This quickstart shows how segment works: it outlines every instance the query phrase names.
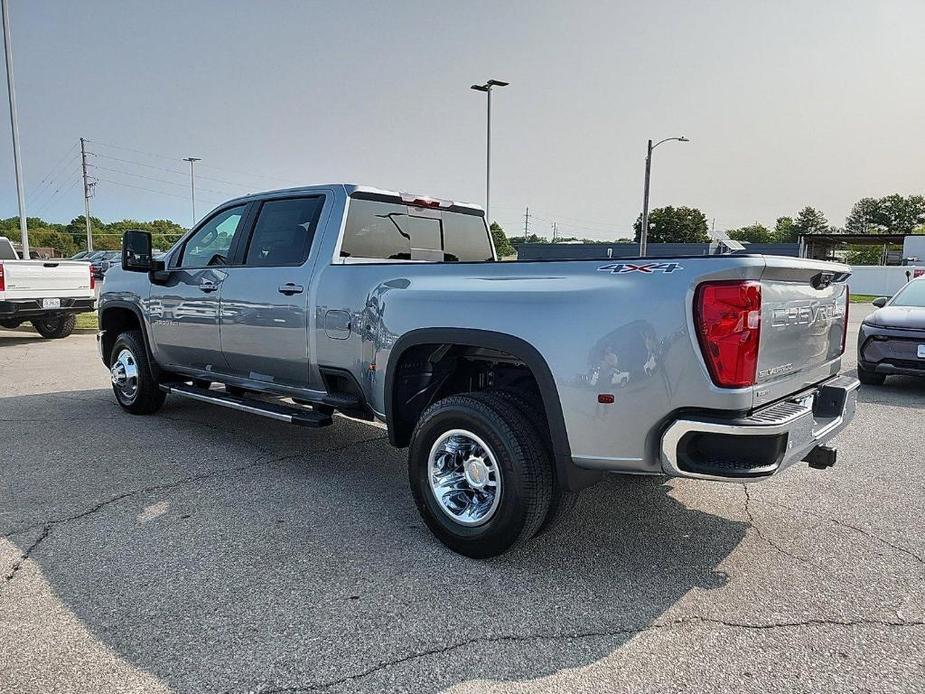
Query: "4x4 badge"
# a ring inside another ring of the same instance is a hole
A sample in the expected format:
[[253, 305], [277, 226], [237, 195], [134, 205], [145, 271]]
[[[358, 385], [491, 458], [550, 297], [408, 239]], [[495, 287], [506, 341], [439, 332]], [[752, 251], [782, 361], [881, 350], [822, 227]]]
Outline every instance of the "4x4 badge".
[[599, 267], [597, 271], [607, 271], [613, 274], [624, 274], [633, 272], [637, 272], [649, 274], [659, 272], [668, 274], [678, 270], [683, 270], [683, 268], [678, 262], [661, 262], [659, 263], [645, 263], [641, 264], [629, 263], [613, 263]]

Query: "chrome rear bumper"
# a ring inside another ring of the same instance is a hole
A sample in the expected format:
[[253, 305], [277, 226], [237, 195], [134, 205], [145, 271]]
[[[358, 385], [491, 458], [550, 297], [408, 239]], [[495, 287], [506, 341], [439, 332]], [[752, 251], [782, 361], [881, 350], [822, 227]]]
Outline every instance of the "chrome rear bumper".
[[855, 413], [859, 383], [854, 377], [838, 376], [822, 383], [815, 388], [758, 410], [745, 417], [734, 419], [695, 416], [676, 420], [666, 430], [661, 439], [661, 462], [663, 470], [667, 475], [724, 481], [756, 480], [769, 477], [792, 464], [806, 459], [814, 450], [834, 437], [850, 422]]

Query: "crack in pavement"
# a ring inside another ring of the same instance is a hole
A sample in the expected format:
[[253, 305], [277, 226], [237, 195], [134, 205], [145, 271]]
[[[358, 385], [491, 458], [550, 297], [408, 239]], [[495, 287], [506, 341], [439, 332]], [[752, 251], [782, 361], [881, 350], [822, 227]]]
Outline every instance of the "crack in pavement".
[[759, 538], [763, 540], [774, 549], [787, 556], [803, 563], [809, 563], [807, 559], [784, 549], [765, 535], [755, 521], [750, 506], [751, 502], [751, 498], [747, 483], [742, 484], [745, 495], [745, 504], [744, 508], [750, 527], [754, 529]]
[[[215, 470], [197, 475], [193, 475], [169, 482], [128, 491], [97, 503], [92, 507], [74, 515], [54, 519], [13, 530], [2, 535], [4, 539], [42, 527], [41, 534], [21, 555], [12, 565], [3, 583], [9, 583], [38, 546], [50, 535], [52, 529], [57, 526], [87, 517], [117, 502], [137, 495], [170, 489], [216, 477], [233, 474], [262, 465], [292, 458], [302, 454], [275, 456], [269, 453], [262, 453], [257, 459], [243, 465]], [[373, 442], [383, 440], [387, 436], [380, 435], [314, 451], [315, 454], [336, 453]]]
[[925, 558], [913, 551], [903, 546], [897, 545], [882, 537], [869, 531], [841, 520], [813, 512], [804, 508], [796, 508], [774, 501], [765, 501], [761, 502], [794, 512], [801, 513], [817, 518], [854, 531], [878, 542], [896, 551], [906, 555], [914, 559], [921, 564], [925, 564]]
[[582, 639], [633, 636], [650, 631], [671, 629], [693, 624], [708, 624], [728, 628], [752, 630], [765, 630], [814, 627], [863, 627], [904, 628], [925, 626], [925, 620], [879, 620], [862, 618], [846, 620], [819, 618], [812, 618], [804, 620], [759, 623], [731, 621], [693, 615], [688, 615], [667, 621], [638, 626], [615, 627], [610, 629], [574, 632], [519, 634], [477, 637], [418, 651], [373, 665], [361, 671], [332, 680], [310, 684], [268, 688], [253, 687], [247, 691], [262, 694], [277, 694], [324, 690], [368, 677], [386, 669], [433, 655], [443, 654], [471, 646], [498, 643], [522, 643], [532, 641]]

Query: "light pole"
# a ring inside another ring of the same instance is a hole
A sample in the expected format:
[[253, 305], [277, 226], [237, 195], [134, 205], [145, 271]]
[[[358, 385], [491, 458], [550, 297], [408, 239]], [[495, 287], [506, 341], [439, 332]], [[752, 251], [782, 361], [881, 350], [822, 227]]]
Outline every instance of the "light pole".
[[187, 157], [182, 160], [189, 162], [190, 166], [191, 194], [192, 218], [192, 224], [191, 228], [195, 225], [196, 221], [195, 198], [194, 162], [201, 161], [201, 158], [191, 157]]
[[30, 254], [30, 250], [23, 189], [17, 112], [12, 60], [11, 32], [10, 27], [8, 0], [0, 0], [0, 9], [2, 9], [2, 19], [9, 104], [11, 122], [14, 165], [18, 202], [22, 249], [22, 257], [28, 261]]
[[486, 132], [487, 136], [486, 155], [486, 188], [485, 211], [486, 220], [489, 226], [491, 225], [490, 210], [490, 175], [491, 153], [491, 93], [493, 87], [505, 87], [510, 83], [498, 80], [490, 79], [483, 85], [472, 85], [471, 89], [486, 93], [487, 97], [487, 128]]
[[659, 145], [669, 141], [689, 142], [688, 138], [682, 136], [676, 137], [666, 138], [658, 142], [653, 145], [652, 139], [648, 140], [646, 161], [645, 166], [644, 191], [643, 209], [641, 221], [639, 252], [640, 257], [645, 257], [647, 252], [648, 219], [649, 215], [649, 201], [650, 179], [652, 152]]

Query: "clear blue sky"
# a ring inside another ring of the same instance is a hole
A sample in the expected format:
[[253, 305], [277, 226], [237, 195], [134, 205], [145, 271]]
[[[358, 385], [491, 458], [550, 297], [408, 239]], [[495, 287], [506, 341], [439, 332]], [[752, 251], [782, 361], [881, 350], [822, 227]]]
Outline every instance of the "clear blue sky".
[[[90, 139], [98, 185], [92, 211], [104, 220], [170, 218], [188, 225], [190, 213], [182, 156], [202, 156], [202, 175], [200, 212], [235, 193], [314, 182], [351, 181], [482, 203], [484, 186], [484, 97], [468, 85], [492, 77], [513, 83], [494, 97], [493, 215], [511, 235], [521, 229], [526, 204], [538, 217], [531, 230], [545, 235], [556, 218], [562, 233], [608, 239], [626, 234], [641, 206], [645, 139], [687, 134], [690, 144], [668, 143], [655, 152], [652, 205], [683, 204], [700, 207], [719, 229], [773, 220], [811, 203], [839, 225], [859, 196], [925, 192], [925, 3], [920, 0], [648, 2], [312, 2], [300, 0], [166, 2], [10, 0], [28, 212], [61, 222], [84, 212], [72, 147], [81, 135]], [[5, 99], [0, 110], [0, 216], [16, 215], [11, 147]], [[105, 143], [161, 155], [157, 157], [98, 144]]]

